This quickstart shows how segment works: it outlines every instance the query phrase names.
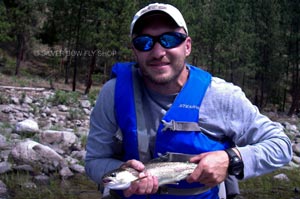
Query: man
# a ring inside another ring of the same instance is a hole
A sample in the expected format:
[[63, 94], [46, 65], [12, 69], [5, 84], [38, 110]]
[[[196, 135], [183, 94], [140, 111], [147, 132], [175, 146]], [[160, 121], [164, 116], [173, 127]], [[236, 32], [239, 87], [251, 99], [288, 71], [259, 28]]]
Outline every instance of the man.
[[[132, 183], [129, 188], [121, 192], [117, 192], [118, 197], [147, 198], [218, 198], [218, 185], [225, 180], [228, 174], [234, 175], [239, 179], [245, 179], [268, 173], [282, 166], [290, 161], [292, 155], [291, 144], [280, 125], [271, 121], [265, 116], [260, 114], [257, 108], [250, 103], [240, 88], [215, 77], [196, 67], [186, 64], [185, 59], [191, 54], [192, 41], [188, 34], [187, 26], [180, 12], [172, 5], [155, 3], [147, 6], [136, 13], [131, 24], [131, 32], [133, 52], [136, 58], [136, 63], [120, 63], [115, 65], [113, 69], [114, 77], [103, 86], [91, 116], [91, 129], [88, 137], [86, 161], [86, 172], [96, 183], [101, 183], [101, 177], [107, 172], [120, 167], [132, 167], [139, 171], [142, 179]], [[144, 172], [144, 163], [167, 153], [171, 154], [176, 162], [177, 157], [193, 155], [188, 161], [198, 164], [197, 168], [188, 177], [184, 182], [166, 188], [167, 191], [162, 191], [158, 184], [157, 178]], [[202, 187], [210, 187], [209, 191]]]

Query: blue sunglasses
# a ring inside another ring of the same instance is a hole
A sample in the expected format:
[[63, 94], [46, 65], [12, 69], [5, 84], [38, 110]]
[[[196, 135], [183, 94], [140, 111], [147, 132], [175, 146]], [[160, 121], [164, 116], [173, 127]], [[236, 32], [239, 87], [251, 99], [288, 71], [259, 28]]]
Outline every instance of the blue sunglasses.
[[138, 50], [143, 52], [150, 51], [154, 46], [156, 42], [159, 42], [160, 45], [165, 48], [168, 49], [174, 48], [178, 46], [184, 41], [186, 40], [187, 36], [187, 35], [177, 32], [167, 32], [158, 36], [154, 36], [148, 35], [146, 34], [135, 37], [132, 41], [134, 47]]

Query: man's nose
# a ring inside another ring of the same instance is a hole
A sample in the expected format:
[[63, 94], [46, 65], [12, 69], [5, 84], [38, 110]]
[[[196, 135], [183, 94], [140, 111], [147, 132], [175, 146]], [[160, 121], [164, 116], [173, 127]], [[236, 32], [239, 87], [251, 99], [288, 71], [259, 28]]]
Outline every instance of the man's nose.
[[164, 47], [163, 48], [159, 42], [156, 42], [154, 45], [152, 50], [151, 51], [152, 56], [157, 59], [161, 58], [166, 55], [166, 49]]

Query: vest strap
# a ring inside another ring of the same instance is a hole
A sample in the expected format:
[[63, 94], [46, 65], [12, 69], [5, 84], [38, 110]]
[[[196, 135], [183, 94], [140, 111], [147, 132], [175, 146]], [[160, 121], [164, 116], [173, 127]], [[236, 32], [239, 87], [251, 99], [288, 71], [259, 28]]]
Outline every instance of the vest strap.
[[227, 137], [225, 136], [219, 137], [213, 136], [213, 133], [206, 129], [200, 126], [199, 125], [198, 123], [194, 122], [190, 122], [176, 121], [172, 120], [168, 122], [164, 120], [162, 120], [162, 123], [164, 127], [162, 129], [163, 132], [168, 130], [175, 131], [194, 132], [200, 132], [204, 134], [211, 139], [222, 142], [226, 140]]
[[189, 159], [194, 156], [196, 155], [182, 153], [168, 152], [164, 154], [162, 154], [157, 158], [151, 160], [150, 162], [189, 162]]
[[176, 121], [172, 120], [168, 122], [164, 120], [162, 120], [164, 127], [162, 130], [163, 131], [169, 130], [174, 131], [200, 131], [203, 129], [197, 124], [199, 123], [193, 122], [186, 122]]
[[159, 187], [157, 194], [168, 195], [198, 195], [202, 193], [206, 192], [212, 188], [205, 186], [198, 188], [192, 188], [180, 189], [164, 186], [160, 186], [162, 187]]
[[[207, 191], [211, 189], [210, 187], [205, 186], [198, 188], [191, 188], [181, 189], [173, 188], [165, 186], [161, 186], [160, 188], [159, 186], [158, 192], [155, 194], [166, 195], [175, 195], [179, 196], [192, 195], [198, 195]], [[117, 194], [115, 190], [110, 190], [110, 196], [109, 198], [117, 199], [121, 199], [121, 197]]]

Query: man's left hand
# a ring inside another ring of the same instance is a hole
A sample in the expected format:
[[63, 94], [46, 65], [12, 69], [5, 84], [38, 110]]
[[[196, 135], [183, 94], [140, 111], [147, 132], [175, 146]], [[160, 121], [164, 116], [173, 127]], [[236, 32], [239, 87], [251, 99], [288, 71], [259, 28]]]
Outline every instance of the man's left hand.
[[224, 181], [227, 176], [227, 172], [229, 164], [229, 159], [227, 153], [224, 151], [216, 151], [212, 152], [208, 152], [200, 154], [195, 156], [190, 159], [190, 162], [197, 163], [198, 165], [191, 175], [187, 177], [187, 182], [191, 183], [194, 182], [199, 182], [206, 185], [206, 186], [213, 187]]

